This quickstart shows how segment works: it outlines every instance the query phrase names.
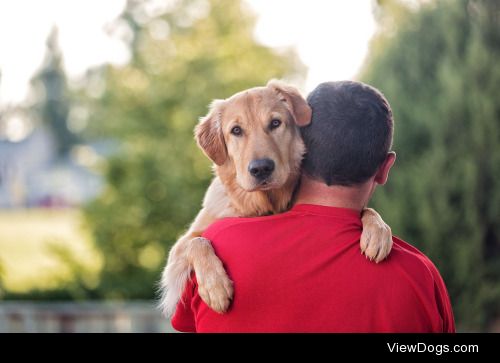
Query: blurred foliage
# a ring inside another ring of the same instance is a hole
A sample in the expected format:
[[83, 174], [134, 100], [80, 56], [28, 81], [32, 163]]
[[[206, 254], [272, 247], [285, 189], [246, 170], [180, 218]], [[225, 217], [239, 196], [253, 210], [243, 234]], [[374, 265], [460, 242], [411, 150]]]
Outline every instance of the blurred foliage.
[[105, 170], [107, 186], [102, 196], [86, 208], [87, 220], [94, 232], [96, 245], [104, 258], [100, 282], [94, 293], [103, 298], [152, 298], [169, 248], [199, 210], [204, 192], [211, 178], [210, 163], [197, 147], [193, 138], [193, 129], [199, 117], [207, 113], [207, 107], [213, 98], [223, 98], [243, 89], [265, 84], [270, 78], [295, 77], [299, 81], [304, 69], [296, 56], [289, 51], [279, 53], [256, 43], [253, 37], [253, 19], [237, 0], [183, 0], [169, 3], [168, 9], [152, 9], [148, 1], [129, 1], [124, 13], [116, 24], [116, 30], [124, 34], [131, 47], [131, 60], [127, 66], [106, 68], [92, 73], [90, 77], [104, 77], [104, 92], [95, 99], [89, 98], [87, 107], [92, 110], [89, 125], [90, 136], [94, 138], [112, 138], [120, 141], [119, 151], [108, 160]]
[[382, 90], [392, 105], [395, 119], [395, 138], [394, 149], [398, 154], [397, 162], [387, 186], [377, 191], [373, 204], [392, 227], [393, 231], [421, 249], [433, 260], [441, 272], [449, 289], [458, 327], [463, 330], [485, 330], [492, 321], [500, 316], [500, 194], [500, 103], [498, 88], [500, 84], [500, 5], [497, 1], [443, 0], [405, 8], [401, 1], [380, 1], [377, 10], [382, 30], [372, 44], [371, 55], [365, 64], [362, 80]]

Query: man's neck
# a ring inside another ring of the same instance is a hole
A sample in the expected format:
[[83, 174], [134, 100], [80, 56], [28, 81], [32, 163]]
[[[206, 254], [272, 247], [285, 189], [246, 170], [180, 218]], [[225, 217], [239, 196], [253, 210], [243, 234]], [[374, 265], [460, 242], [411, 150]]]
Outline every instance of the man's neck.
[[311, 204], [335, 207], [353, 209], [361, 212], [368, 202], [374, 190], [374, 183], [370, 183], [368, 182], [358, 186], [338, 186], [340, 185], [328, 186], [320, 181], [314, 180], [304, 175], [301, 177], [301, 182], [296, 199], [295, 204]]

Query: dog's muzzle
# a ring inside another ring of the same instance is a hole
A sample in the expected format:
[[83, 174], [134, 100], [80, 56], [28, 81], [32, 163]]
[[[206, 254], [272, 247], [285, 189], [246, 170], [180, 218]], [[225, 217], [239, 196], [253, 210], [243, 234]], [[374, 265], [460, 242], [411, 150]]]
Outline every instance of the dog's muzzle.
[[265, 181], [273, 172], [275, 168], [275, 164], [273, 160], [266, 158], [264, 159], [259, 159], [251, 161], [248, 167], [249, 173], [260, 182]]

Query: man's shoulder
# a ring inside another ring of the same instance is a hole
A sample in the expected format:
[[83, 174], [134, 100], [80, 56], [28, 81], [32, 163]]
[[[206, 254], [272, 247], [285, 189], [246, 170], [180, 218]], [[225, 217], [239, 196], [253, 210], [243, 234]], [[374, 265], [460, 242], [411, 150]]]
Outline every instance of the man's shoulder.
[[285, 222], [291, 218], [295, 218], [295, 214], [289, 211], [284, 213], [274, 215], [257, 217], [229, 217], [217, 220], [213, 223], [203, 232], [203, 237], [212, 240], [231, 234], [236, 233], [241, 236], [241, 233], [255, 232], [262, 231], [263, 228], [267, 228], [271, 223], [273, 227], [279, 226], [280, 222]]
[[417, 260], [423, 263], [429, 263], [430, 261], [428, 257], [416, 247], [396, 236], [393, 236], [393, 249], [400, 252], [404, 256], [408, 258]]
[[393, 239], [393, 249], [391, 252], [390, 257], [404, 265], [406, 270], [414, 271], [416, 274], [427, 273], [434, 279], [439, 275], [439, 271], [431, 260], [421, 251], [412, 245], [399, 238], [394, 236]]
[[404, 270], [404, 274], [394, 274], [394, 276], [401, 276], [405, 275], [415, 282], [419, 282], [414, 286], [420, 286], [428, 290], [428, 296], [432, 296], [433, 302], [437, 307], [441, 318], [444, 324], [435, 330], [437, 332], [455, 332], [453, 313], [446, 286], [439, 271], [432, 261], [423, 253], [413, 246], [396, 237], [393, 237], [394, 247], [388, 260], [389, 262], [392, 256], [394, 264], [398, 265], [397, 270]]
[[228, 217], [226, 218], [220, 219], [211, 224], [204, 232], [203, 235], [205, 238], [212, 239], [221, 233], [229, 229], [236, 228], [241, 226], [247, 223], [251, 223], [251, 218]]

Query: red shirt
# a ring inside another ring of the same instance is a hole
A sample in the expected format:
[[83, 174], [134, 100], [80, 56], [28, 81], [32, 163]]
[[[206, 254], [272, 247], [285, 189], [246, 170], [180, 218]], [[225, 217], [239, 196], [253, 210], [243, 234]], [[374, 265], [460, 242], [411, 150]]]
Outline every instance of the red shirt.
[[302, 204], [285, 213], [268, 217], [246, 218], [227, 218], [214, 223], [205, 231], [204, 236], [212, 241], [215, 251], [224, 263], [229, 276], [234, 282], [234, 299], [229, 311], [223, 315], [215, 313], [198, 296], [195, 278], [188, 284], [183, 298], [184, 304], [179, 304], [172, 320], [173, 328], [186, 332], [455, 332], [452, 309], [445, 285], [437, 269], [429, 259], [415, 248], [395, 237], [393, 249], [388, 259], [378, 264], [368, 261], [360, 252], [359, 242], [362, 226], [359, 213], [350, 209]]

